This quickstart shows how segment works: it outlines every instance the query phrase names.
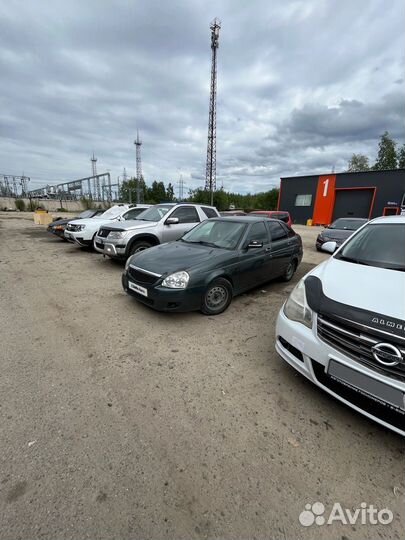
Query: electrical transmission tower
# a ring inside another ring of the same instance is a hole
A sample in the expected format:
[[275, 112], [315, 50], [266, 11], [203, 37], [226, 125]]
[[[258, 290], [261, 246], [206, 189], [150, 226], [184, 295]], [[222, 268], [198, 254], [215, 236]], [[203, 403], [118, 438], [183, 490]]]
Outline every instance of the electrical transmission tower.
[[97, 199], [97, 200], [101, 200], [101, 195], [100, 182], [98, 177], [97, 176], [97, 159], [94, 155], [94, 151], [91, 159], [92, 169], [92, 175], [94, 178], [94, 192]]
[[137, 129], [137, 137], [135, 141], [134, 142], [136, 149], [136, 185], [137, 183], [136, 191], [136, 195], [137, 203], [141, 202], [141, 191], [140, 183], [142, 179], [142, 171], [141, 154], [141, 150], [142, 142], [139, 137], [139, 132]]
[[221, 23], [219, 19], [215, 18], [210, 24], [211, 34], [211, 48], [212, 52], [211, 75], [209, 111], [208, 136], [206, 170], [206, 176], [205, 189], [210, 190], [211, 198], [211, 206], [213, 203], [213, 193], [216, 188], [216, 106], [217, 84], [217, 52], [219, 41], [219, 31], [221, 27]]

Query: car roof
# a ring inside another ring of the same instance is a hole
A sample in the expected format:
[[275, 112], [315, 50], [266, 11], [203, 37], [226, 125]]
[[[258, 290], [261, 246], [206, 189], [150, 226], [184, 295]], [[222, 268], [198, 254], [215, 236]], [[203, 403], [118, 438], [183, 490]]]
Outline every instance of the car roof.
[[377, 223], [385, 223], [390, 224], [397, 223], [395, 224], [402, 223], [400, 224], [405, 223], [405, 215], [398, 215], [394, 216], [381, 216], [376, 218], [369, 222], [372, 224]]
[[224, 216], [213, 218], [210, 219], [210, 221], [214, 220], [219, 221], [225, 221], [227, 222], [232, 221], [240, 223], [252, 223], [261, 222], [274, 221], [280, 224], [280, 220], [274, 219], [269, 218], [263, 215], [264, 216], [255, 216], [247, 215], [245, 216]]
[[368, 218], [359, 218], [353, 217], [347, 216], [349, 217], [343, 217], [337, 218], [333, 221], [343, 220], [360, 221], [368, 221]]
[[280, 213], [289, 214], [289, 212], [288, 211], [280, 210], [253, 210], [253, 211], [249, 213], [254, 214], [265, 214], [269, 213], [273, 214], [276, 213]]

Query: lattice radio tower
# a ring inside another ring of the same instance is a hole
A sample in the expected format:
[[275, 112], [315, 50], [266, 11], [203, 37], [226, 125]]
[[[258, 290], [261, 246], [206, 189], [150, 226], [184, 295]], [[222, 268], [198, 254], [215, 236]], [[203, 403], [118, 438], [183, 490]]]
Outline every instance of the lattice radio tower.
[[137, 203], [141, 203], [141, 191], [140, 182], [142, 179], [142, 171], [141, 154], [141, 150], [142, 142], [139, 137], [139, 130], [137, 130], [137, 137], [135, 141], [134, 140], [134, 144], [136, 148], [136, 177], [137, 181], [136, 185], [137, 185], [136, 189]]
[[209, 111], [208, 136], [206, 170], [206, 176], [205, 189], [210, 191], [211, 206], [213, 203], [213, 194], [216, 188], [216, 108], [217, 86], [217, 52], [219, 41], [219, 31], [221, 27], [221, 22], [217, 17], [210, 23], [211, 35], [211, 48], [212, 52], [211, 75]]

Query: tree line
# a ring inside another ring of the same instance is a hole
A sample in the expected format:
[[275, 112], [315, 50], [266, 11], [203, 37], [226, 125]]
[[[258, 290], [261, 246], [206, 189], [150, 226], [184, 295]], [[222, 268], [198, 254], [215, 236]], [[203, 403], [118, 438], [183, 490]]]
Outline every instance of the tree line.
[[405, 143], [399, 149], [398, 144], [390, 135], [388, 131], [385, 131], [381, 137], [379, 143], [377, 157], [375, 163], [370, 166], [369, 157], [361, 153], [357, 154], [353, 154], [348, 163], [348, 172], [359, 172], [373, 170], [385, 170], [401, 168], [405, 168]]
[[[238, 193], [228, 192], [221, 188], [213, 193], [214, 205], [219, 210], [226, 210], [233, 206], [238, 209], [251, 210], [255, 209], [272, 210], [277, 208], [279, 189], [275, 188], [271, 190], [254, 194], [249, 193], [244, 195]], [[137, 193], [139, 189], [139, 200], [146, 204], [156, 204], [164, 202], [174, 202], [178, 200], [175, 196], [174, 187], [170, 181], [167, 186], [161, 181], [154, 180], [151, 186], [147, 186], [143, 178], [139, 182], [136, 178], [132, 178], [123, 182], [120, 188], [120, 200], [133, 203], [137, 201]], [[188, 196], [183, 201], [210, 205], [210, 192], [202, 188], [189, 190]]]

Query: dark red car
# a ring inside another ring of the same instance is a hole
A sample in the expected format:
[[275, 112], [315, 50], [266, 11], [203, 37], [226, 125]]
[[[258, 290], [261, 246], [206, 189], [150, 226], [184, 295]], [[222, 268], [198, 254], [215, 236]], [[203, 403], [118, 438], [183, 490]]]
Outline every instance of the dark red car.
[[258, 216], [264, 216], [269, 218], [278, 219], [283, 221], [291, 227], [292, 225], [292, 220], [290, 215], [289, 212], [285, 211], [275, 211], [259, 210], [255, 210], [257, 211], [250, 212], [249, 215]]

